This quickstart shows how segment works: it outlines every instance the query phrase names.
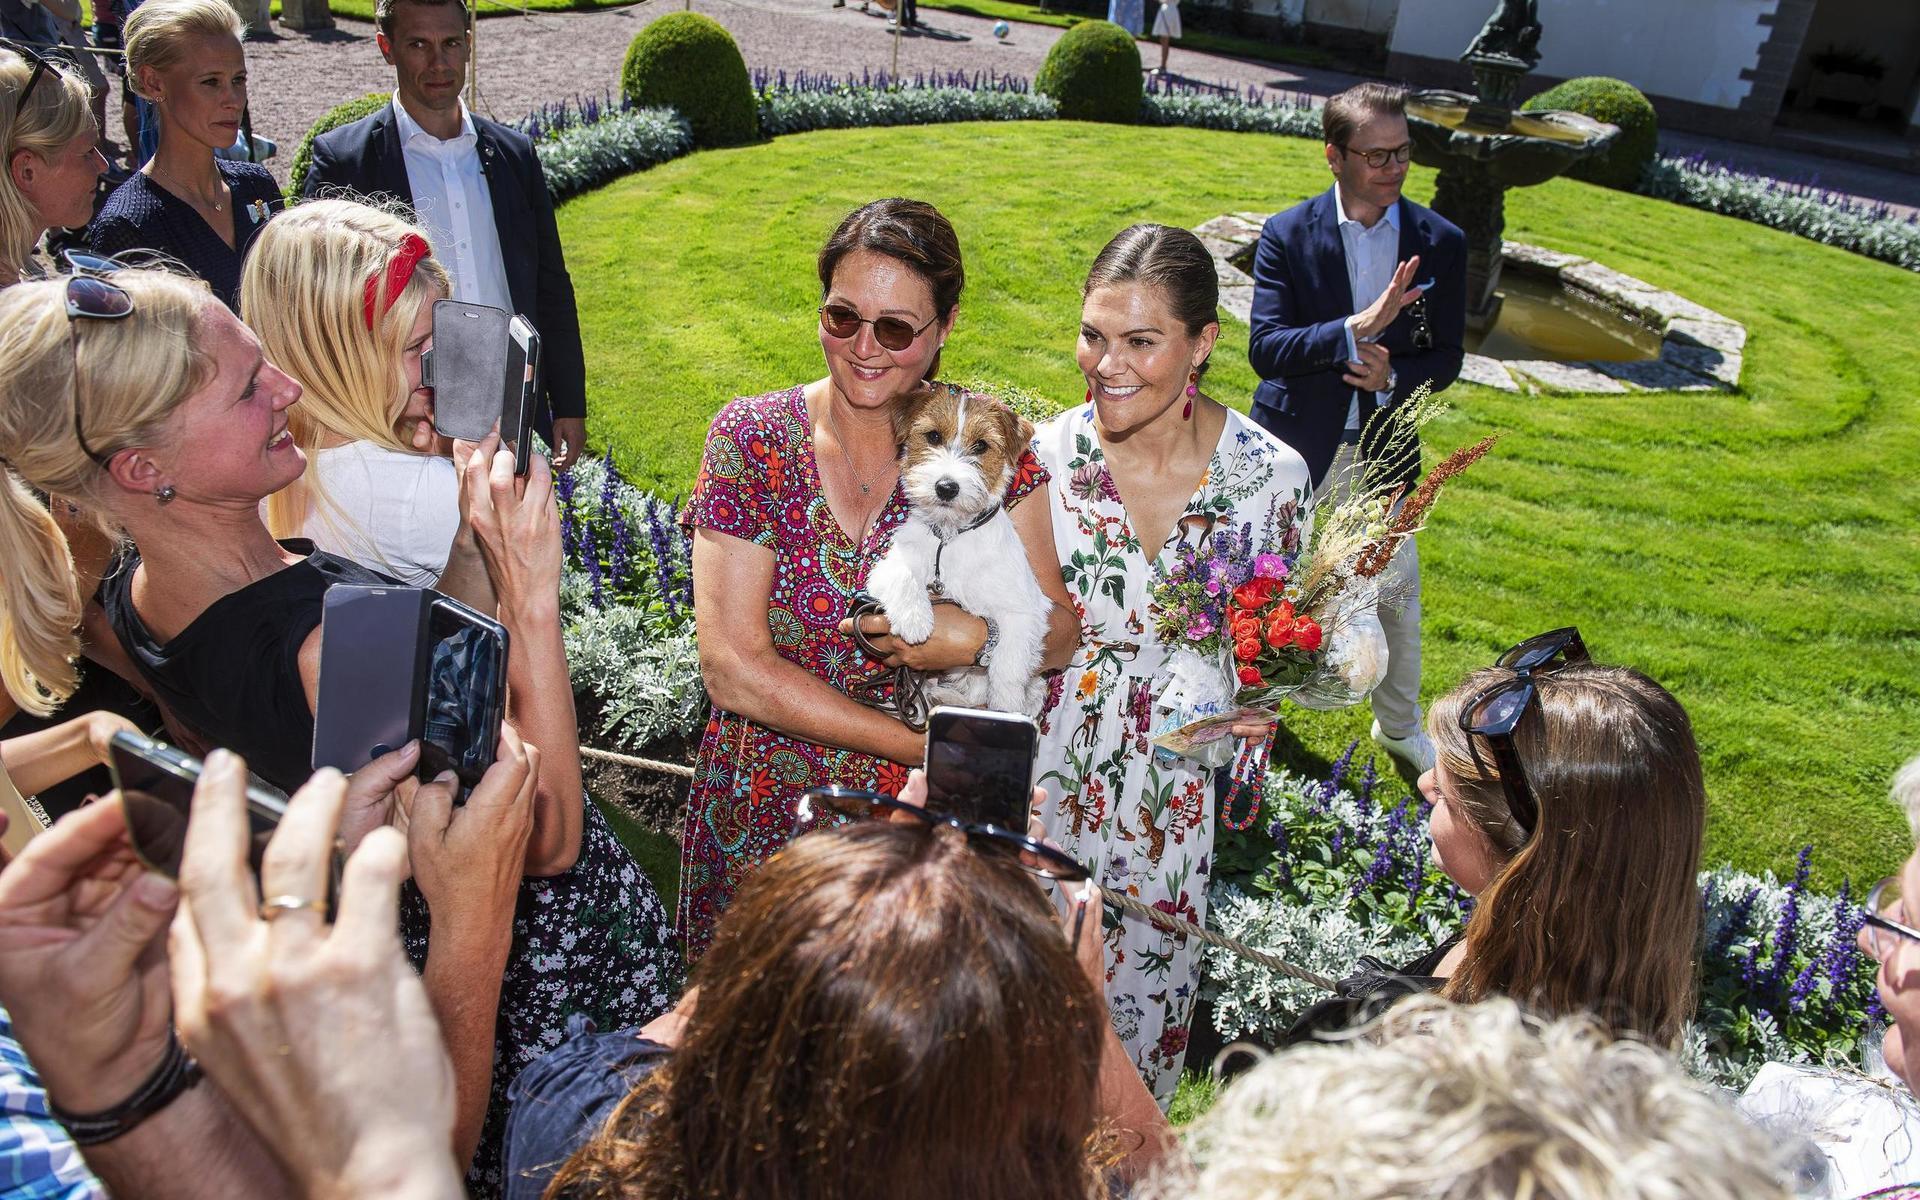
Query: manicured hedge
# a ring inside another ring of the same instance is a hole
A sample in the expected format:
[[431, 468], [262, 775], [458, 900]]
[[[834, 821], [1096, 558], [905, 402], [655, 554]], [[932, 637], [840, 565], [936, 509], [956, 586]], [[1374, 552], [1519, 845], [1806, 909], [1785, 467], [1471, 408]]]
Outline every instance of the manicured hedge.
[[1057, 101], [1061, 118], [1133, 124], [1140, 120], [1143, 94], [1140, 54], [1132, 36], [1116, 24], [1106, 21], [1085, 21], [1067, 30], [1050, 50], [1034, 82], [1034, 90]]
[[1572, 177], [1621, 190], [1635, 191], [1657, 151], [1658, 129], [1656, 113], [1644, 94], [1630, 84], [1610, 77], [1591, 76], [1571, 79], [1530, 99], [1523, 107], [1527, 110], [1559, 109], [1576, 112], [1620, 127], [1621, 133], [1605, 152], [1576, 164], [1569, 173]]
[[286, 193], [289, 198], [297, 198], [311, 165], [313, 141], [322, 134], [370, 115], [389, 102], [391, 98], [389, 93], [370, 93], [360, 98], [343, 103], [328, 111], [309, 128], [298, 144], [291, 165]]
[[622, 68], [622, 91], [630, 105], [675, 108], [689, 121], [697, 147], [719, 147], [743, 144], [758, 138], [756, 101], [744, 60], [729, 33], [712, 18], [685, 10], [662, 16], [635, 35]]

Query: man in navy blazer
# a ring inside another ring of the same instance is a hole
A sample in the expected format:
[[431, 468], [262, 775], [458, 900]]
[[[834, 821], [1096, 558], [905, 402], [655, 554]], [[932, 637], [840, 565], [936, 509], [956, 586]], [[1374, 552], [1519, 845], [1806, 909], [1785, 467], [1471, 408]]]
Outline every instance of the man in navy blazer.
[[413, 209], [437, 257], [453, 276], [456, 299], [492, 305], [525, 315], [541, 335], [541, 400], [534, 426], [553, 450], [557, 469], [570, 465], [584, 449], [586, 437], [585, 372], [574, 293], [557, 230], [552, 200], [530, 139], [518, 131], [469, 113], [460, 97], [471, 51], [464, 0], [377, 0], [377, 43], [398, 77], [394, 101], [376, 113], [316, 138], [301, 194], [307, 198], [345, 189], [372, 198], [395, 197]]
[[[1466, 249], [1463, 234], [1451, 222], [1401, 195], [1411, 151], [1403, 88], [1370, 82], [1330, 99], [1322, 111], [1325, 155], [1335, 186], [1269, 219], [1256, 247], [1249, 361], [1263, 380], [1255, 393], [1252, 418], [1304, 456], [1318, 489], [1350, 487], [1363, 464], [1371, 463], [1380, 478], [1412, 484], [1421, 473], [1417, 442], [1389, 462], [1380, 461], [1383, 415], [1400, 406], [1424, 382], [1437, 391], [1450, 385], [1461, 371], [1465, 325]], [[1434, 751], [1421, 723], [1419, 704], [1420, 636], [1417, 549], [1409, 540], [1390, 570], [1407, 602], [1399, 609], [1380, 612], [1390, 651], [1387, 676], [1373, 694], [1373, 737], [1410, 770], [1430, 769]]]

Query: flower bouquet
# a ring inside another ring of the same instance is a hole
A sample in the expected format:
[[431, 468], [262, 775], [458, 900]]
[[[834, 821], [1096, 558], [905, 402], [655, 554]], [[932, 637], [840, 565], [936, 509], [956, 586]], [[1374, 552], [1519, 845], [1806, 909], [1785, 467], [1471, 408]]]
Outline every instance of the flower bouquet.
[[[1418, 454], [1417, 430], [1448, 407], [1422, 389], [1367, 431], [1368, 455], [1351, 487], [1319, 500], [1307, 514], [1305, 534], [1290, 520], [1258, 547], [1250, 526], [1217, 530], [1199, 548], [1183, 548], [1152, 592], [1151, 622], [1162, 644], [1173, 646], [1168, 684], [1160, 696], [1155, 745], [1216, 768], [1233, 756], [1232, 782], [1221, 819], [1232, 829], [1246, 828], [1257, 814], [1270, 754], [1270, 739], [1247, 740], [1234, 758], [1231, 726], [1275, 720], [1282, 699], [1321, 711], [1353, 705], [1367, 696], [1386, 674], [1388, 652], [1378, 608], [1403, 601], [1385, 572], [1401, 544], [1420, 530], [1441, 488], [1492, 448], [1494, 437], [1455, 451], [1436, 466], [1403, 505], [1404, 485], [1392, 481], [1409, 454]], [[1251, 803], [1247, 815], [1236, 822], [1232, 810], [1242, 801]]]

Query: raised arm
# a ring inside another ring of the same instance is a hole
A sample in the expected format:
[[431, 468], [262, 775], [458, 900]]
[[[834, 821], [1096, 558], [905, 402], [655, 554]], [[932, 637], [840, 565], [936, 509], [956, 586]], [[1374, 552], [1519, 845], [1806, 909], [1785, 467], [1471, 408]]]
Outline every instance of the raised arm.
[[1249, 363], [1261, 378], [1268, 379], [1314, 373], [1339, 368], [1349, 357], [1349, 348], [1345, 317], [1309, 324], [1302, 319], [1298, 286], [1279, 231], [1270, 220], [1257, 243], [1253, 265], [1254, 293], [1250, 316]]
[[849, 698], [802, 667], [780, 656], [773, 644], [766, 614], [776, 569], [773, 550], [733, 536], [701, 528], [694, 534], [693, 569], [696, 628], [703, 678], [714, 705], [783, 733], [907, 763], [919, 763], [923, 749], [922, 739], [903, 724]]

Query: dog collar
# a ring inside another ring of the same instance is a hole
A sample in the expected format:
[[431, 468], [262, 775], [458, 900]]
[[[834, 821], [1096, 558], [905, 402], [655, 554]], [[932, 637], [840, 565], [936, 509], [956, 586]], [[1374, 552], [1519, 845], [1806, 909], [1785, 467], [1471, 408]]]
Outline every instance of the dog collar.
[[936, 535], [937, 541], [933, 575], [928, 591], [935, 595], [944, 595], [941, 568], [941, 557], [945, 546], [951, 539], [982, 526], [999, 514], [1003, 507], [999, 502], [981, 513], [969, 523], [946, 536]]

